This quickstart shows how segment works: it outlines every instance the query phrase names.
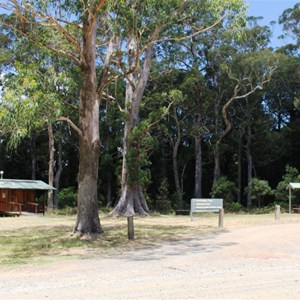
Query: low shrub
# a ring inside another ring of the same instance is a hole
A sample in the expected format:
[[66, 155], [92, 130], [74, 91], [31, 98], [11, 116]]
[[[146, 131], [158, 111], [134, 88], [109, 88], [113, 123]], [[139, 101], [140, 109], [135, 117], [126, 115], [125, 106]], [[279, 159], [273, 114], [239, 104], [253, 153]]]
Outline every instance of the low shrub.
[[67, 208], [65, 207], [73, 208], [77, 207], [77, 195], [74, 188], [72, 187], [68, 187], [59, 191], [58, 196], [58, 208], [60, 209]]

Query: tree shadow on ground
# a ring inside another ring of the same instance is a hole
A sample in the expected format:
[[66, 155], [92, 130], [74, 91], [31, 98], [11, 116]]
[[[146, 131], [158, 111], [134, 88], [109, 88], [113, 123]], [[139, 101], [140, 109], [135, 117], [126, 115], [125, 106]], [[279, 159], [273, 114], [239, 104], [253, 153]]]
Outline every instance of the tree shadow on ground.
[[229, 231], [223, 230], [222, 231], [211, 233], [202, 237], [184, 238], [172, 241], [165, 241], [158, 245], [149, 245], [145, 247], [129, 251], [122, 254], [120, 258], [125, 260], [134, 261], [161, 260], [167, 257], [183, 256], [187, 256], [191, 254], [216, 252], [222, 248], [237, 245], [237, 243], [229, 242], [215, 242], [216, 237]]

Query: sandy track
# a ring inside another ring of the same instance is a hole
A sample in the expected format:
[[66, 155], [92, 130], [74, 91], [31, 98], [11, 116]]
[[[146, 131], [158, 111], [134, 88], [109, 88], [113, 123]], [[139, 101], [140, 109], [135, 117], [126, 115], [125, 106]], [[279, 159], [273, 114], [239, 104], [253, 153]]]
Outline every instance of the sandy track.
[[300, 223], [291, 224], [276, 224], [227, 230], [200, 238], [186, 239], [179, 242], [171, 242], [155, 247], [124, 253], [118, 257], [109, 258], [63, 261], [56, 262], [52, 264], [35, 266], [23, 266], [9, 270], [0, 270], [0, 299], [300, 299]]

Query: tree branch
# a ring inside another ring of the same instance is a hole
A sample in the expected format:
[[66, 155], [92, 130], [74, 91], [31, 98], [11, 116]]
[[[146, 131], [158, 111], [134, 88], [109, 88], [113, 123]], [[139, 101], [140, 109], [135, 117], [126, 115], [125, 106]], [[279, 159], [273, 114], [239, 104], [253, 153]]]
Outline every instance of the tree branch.
[[[77, 51], [81, 54], [81, 47], [79, 41], [71, 34], [60, 25], [58, 23], [53, 17], [40, 15], [36, 13], [32, 7], [28, 3], [24, 3], [25, 7], [25, 12], [21, 12], [21, 6], [14, 0], [15, 6], [5, 8], [12, 11], [15, 10], [18, 21], [19, 20], [21, 28], [19, 29], [12, 25], [7, 23], [0, 19], [0, 24], [5, 26], [20, 34], [35, 44], [41, 47], [52, 51], [60, 56], [64, 56], [69, 58], [73, 61], [80, 66], [81, 64], [80, 60], [76, 56], [74, 53], [64, 50], [55, 48], [49, 44], [42, 42], [42, 41], [29, 33], [31, 32], [26, 30], [25, 24], [31, 24], [40, 25], [44, 27], [52, 27], [58, 30], [65, 38], [69, 42], [74, 46]], [[47, 20], [46, 22], [34, 22], [28, 19], [24, 15], [26, 11], [29, 12], [37, 18]]]
[[[255, 88], [251, 87], [251, 90], [243, 94], [238, 96], [238, 91], [239, 93], [241, 81], [235, 86], [234, 90], [233, 95], [226, 103], [223, 107], [222, 109], [222, 113], [225, 124], [225, 129], [222, 135], [220, 136], [218, 141], [220, 141], [228, 134], [231, 129], [232, 125], [227, 115], [227, 110], [232, 103], [236, 100], [245, 98], [256, 92], [258, 90], [262, 90], [264, 85], [265, 84], [270, 81], [271, 77], [273, 73], [277, 68], [277, 66], [275, 66], [270, 68], [267, 74], [268, 75], [263, 76], [263, 78], [262, 82], [254, 87]], [[230, 78], [235, 80], [237, 81], [239, 80], [230, 76]]]
[[113, 37], [111, 37], [106, 55], [102, 69], [101, 73], [99, 77], [97, 89], [97, 93], [100, 97], [103, 90], [108, 83], [109, 81], [108, 77], [109, 73], [109, 69], [113, 54], [115, 50], [116, 43], [116, 39], [114, 35]]
[[65, 122], [78, 133], [79, 136], [82, 136], [82, 131], [67, 117], [62, 116], [58, 118], [57, 121], [63, 121]]

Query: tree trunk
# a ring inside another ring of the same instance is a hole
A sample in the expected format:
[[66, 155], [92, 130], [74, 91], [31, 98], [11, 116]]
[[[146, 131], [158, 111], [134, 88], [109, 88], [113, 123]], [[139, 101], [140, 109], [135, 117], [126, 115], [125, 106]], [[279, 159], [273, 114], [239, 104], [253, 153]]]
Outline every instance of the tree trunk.
[[247, 166], [247, 183], [248, 187], [247, 198], [247, 207], [250, 208], [251, 208], [252, 204], [252, 198], [251, 200], [252, 191], [251, 187], [252, 175], [253, 164], [251, 152], [251, 126], [252, 125], [248, 124], [247, 141], [246, 148]]
[[36, 137], [35, 133], [33, 133], [30, 140], [30, 145], [31, 163], [31, 179], [34, 180], [36, 179], [36, 171], [37, 161], [36, 144]]
[[[138, 176], [140, 168], [140, 160], [139, 156], [140, 150], [138, 145], [134, 145], [130, 140], [130, 135], [132, 131], [139, 122], [139, 115], [141, 102], [146, 84], [148, 80], [152, 58], [153, 50], [153, 46], [150, 42], [145, 52], [145, 56], [143, 66], [141, 70], [138, 65], [136, 65], [139, 59], [138, 42], [136, 35], [132, 34], [128, 40], [127, 48], [129, 68], [134, 71], [126, 76], [125, 116], [126, 115], [124, 130], [123, 155], [121, 187], [121, 195], [116, 206], [110, 214], [116, 216], [120, 215], [127, 216], [132, 216], [135, 214], [147, 215], [149, 211], [139, 180]], [[132, 166], [133, 161], [132, 154], [133, 149], [137, 153], [134, 159], [134, 166]], [[131, 162], [127, 163], [130, 156]]]
[[[202, 136], [201, 132], [202, 114], [202, 105], [200, 97], [198, 96], [195, 101], [196, 108], [196, 112], [194, 116], [194, 120], [195, 124], [194, 123], [196, 133], [194, 138], [195, 142], [195, 198], [202, 198]], [[193, 68], [199, 69], [199, 62], [197, 48], [197, 36], [192, 36], [191, 51], [193, 58]], [[201, 90], [198, 86], [195, 91], [199, 96], [201, 94]]]
[[174, 148], [173, 151], [173, 167], [175, 186], [176, 190], [178, 199], [178, 208], [179, 210], [183, 209], [183, 198], [182, 191], [180, 183], [178, 167], [178, 160], [177, 162], [178, 151], [180, 140], [180, 138], [178, 137]]
[[[53, 186], [54, 178], [54, 168], [55, 164], [54, 157], [55, 150], [54, 143], [54, 138], [52, 125], [50, 119], [48, 122], [48, 136], [49, 150], [49, 154], [48, 173], [48, 184], [52, 186]], [[52, 208], [54, 207], [53, 200], [53, 190], [48, 190], [48, 199], [47, 204], [48, 208]]]
[[220, 142], [218, 141], [215, 146], [214, 155], [214, 172], [213, 183], [215, 184], [220, 177], [221, 172], [220, 169]]
[[98, 172], [100, 148], [99, 125], [99, 104], [97, 92], [96, 73], [96, 40], [97, 22], [94, 21], [95, 15], [87, 11], [83, 18], [83, 52], [84, 60], [82, 63], [82, 68], [83, 80], [80, 95], [79, 118], [79, 122], [81, 133], [79, 137], [80, 156], [79, 160], [78, 189], [78, 207], [76, 224], [74, 231], [80, 234], [99, 233], [103, 232], [100, 222], [98, 211], [98, 201], [97, 192]]
[[106, 208], [112, 207], [112, 172], [109, 170], [107, 174], [107, 201]]
[[[149, 212], [142, 189], [139, 183], [131, 179], [132, 175], [128, 165], [128, 155], [131, 150], [133, 146], [129, 140], [129, 136], [134, 126], [133, 121], [135, 118], [129, 118], [125, 122], [124, 142], [123, 147], [123, 156], [121, 190], [121, 195], [115, 208], [111, 213], [113, 215], [120, 215], [128, 217], [136, 214], [147, 215]], [[136, 156], [135, 169], [136, 174], [140, 173], [139, 172], [139, 158]], [[130, 167], [132, 170], [133, 168], [131, 165]]]
[[197, 126], [196, 130], [197, 132], [194, 139], [195, 139], [195, 197], [197, 198], [201, 198], [202, 196], [202, 140], [202, 135], [200, 132], [201, 122], [201, 118], [199, 114], [197, 114], [196, 117], [196, 126]]
[[237, 179], [238, 183], [237, 200], [238, 203], [241, 203], [242, 185], [242, 134], [239, 135], [238, 150], [238, 163], [237, 161], [238, 166]]
[[213, 184], [215, 184], [219, 178], [221, 173], [220, 168], [220, 144], [222, 140], [223, 137], [222, 134], [219, 134], [220, 129], [219, 118], [220, 103], [220, 99], [216, 99], [215, 101], [214, 108], [214, 113], [215, 117], [214, 124], [215, 122], [214, 128], [216, 140], [214, 151], [214, 167], [213, 180]]
[[62, 140], [61, 137], [58, 143], [58, 153], [57, 151], [58, 157], [58, 166], [54, 179], [54, 186], [56, 189], [54, 192], [53, 199], [53, 203], [55, 208], [58, 208], [58, 195], [60, 184], [60, 180], [63, 169], [62, 164]]
[[177, 116], [176, 106], [174, 109], [173, 115], [174, 113], [174, 119], [176, 123], [177, 129], [177, 137], [175, 143], [174, 142], [172, 138], [170, 138], [172, 144], [173, 150], [172, 156], [173, 168], [174, 179], [177, 196], [178, 203], [178, 207], [176, 207], [180, 210], [183, 209], [183, 198], [182, 187], [180, 183], [180, 180], [178, 166], [178, 154], [179, 148], [181, 141], [182, 136], [181, 134], [181, 130], [180, 123]]
[[[133, 174], [132, 173], [133, 166], [128, 166], [128, 155], [130, 155], [130, 151], [134, 149], [134, 146], [129, 142], [130, 134], [135, 126], [137, 125], [138, 119], [138, 111], [134, 109], [133, 104], [130, 108], [130, 98], [133, 99], [133, 93], [131, 93], [130, 83], [127, 82], [126, 93], [126, 107], [129, 108], [127, 113], [131, 112], [126, 119], [125, 124], [123, 150], [122, 174], [121, 183], [121, 195], [115, 208], [111, 213], [113, 215], [120, 215], [128, 217], [136, 214], [147, 215], [149, 212], [149, 210], [145, 200], [142, 188], [138, 182], [138, 177], [137, 181], [132, 179]], [[135, 163], [135, 173], [138, 174], [140, 166], [139, 163], [139, 158], [137, 155]], [[131, 168], [131, 171], [128, 169]]]

